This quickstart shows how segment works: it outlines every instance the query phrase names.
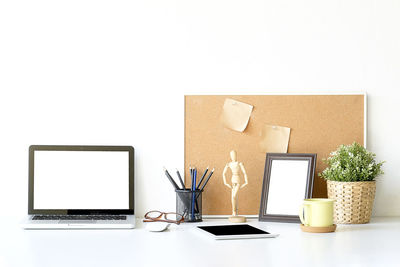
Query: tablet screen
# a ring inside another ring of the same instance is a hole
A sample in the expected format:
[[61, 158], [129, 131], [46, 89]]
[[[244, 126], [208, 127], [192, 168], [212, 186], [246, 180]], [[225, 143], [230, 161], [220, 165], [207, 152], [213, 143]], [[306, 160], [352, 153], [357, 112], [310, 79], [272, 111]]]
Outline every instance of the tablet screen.
[[266, 234], [270, 234], [270, 233], [254, 227], [246, 224], [242, 224], [238, 225], [229, 225], [207, 226], [199, 226], [197, 227], [212, 234], [216, 236], [225, 236], [246, 235], [255, 235]]

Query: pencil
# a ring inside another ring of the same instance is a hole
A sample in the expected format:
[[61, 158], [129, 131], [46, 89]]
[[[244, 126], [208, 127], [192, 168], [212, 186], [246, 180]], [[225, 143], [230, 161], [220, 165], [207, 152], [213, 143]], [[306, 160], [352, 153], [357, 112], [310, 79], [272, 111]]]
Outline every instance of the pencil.
[[182, 189], [186, 189], [184, 183], [180, 174], [177, 168], [176, 171], [176, 172], [180, 182], [182, 186]]
[[191, 185], [190, 190], [196, 190], [196, 182], [197, 172], [197, 168], [195, 167], [190, 167], [191, 169], [190, 168], [191, 172], [190, 170], [191, 180]]
[[[190, 219], [191, 221], [192, 219], [192, 211], [193, 203], [191, 198], [190, 203], [190, 210], [188, 216]], [[193, 182], [193, 170], [191, 166], [189, 166], [190, 175], [191, 183]], [[192, 188], [190, 188], [190, 191], [192, 191]]]
[[214, 168], [213, 168], [206, 180], [200, 190], [201, 191], [204, 189], [211, 177], [214, 171]]
[[193, 173], [192, 178], [192, 198], [191, 213], [192, 211], [191, 218], [193, 222], [195, 219], [195, 198], [196, 182], [197, 170], [195, 167], [192, 172]]
[[173, 186], [176, 190], [179, 190], [179, 187], [178, 186], [170, 175], [165, 167], [164, 166], [164, 170], [165, 174], [170, 181]]
[[197, 190], [199, 188], [205, 176], [208, 171], [209, 167], [207, 167], [205, 171], [202, 176], [202, 177], [199, 182], [197, 186]]

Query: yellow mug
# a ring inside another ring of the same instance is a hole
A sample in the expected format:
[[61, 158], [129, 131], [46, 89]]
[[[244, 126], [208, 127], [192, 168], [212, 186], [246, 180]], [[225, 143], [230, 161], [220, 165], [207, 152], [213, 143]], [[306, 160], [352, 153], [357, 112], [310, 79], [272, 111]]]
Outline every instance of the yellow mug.
[[310, 199], [305, 199], [302, 206], [300, 208], [299, 216], [301, 221], [303, 225], [307, 226], [316, 227], [327, 227], [333, 225], [333, 206], [334, 200], [325, 198], [314, 198]]

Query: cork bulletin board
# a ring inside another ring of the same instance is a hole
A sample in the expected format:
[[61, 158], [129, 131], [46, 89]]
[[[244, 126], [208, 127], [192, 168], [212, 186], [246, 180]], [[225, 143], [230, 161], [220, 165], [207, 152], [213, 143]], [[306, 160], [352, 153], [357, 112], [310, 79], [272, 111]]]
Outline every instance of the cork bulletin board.
[[[238, 161], [244, 164], [249, 180], [249, 184], [239, 191], [239, 215], [258, 215], [260, 202], [266, 155], [258, 146], [263, 125], [267, 124], [283, 126], [291, 128], [290, 137], [288, 147], [288, 153], [317, 153], [317, 163], [314, 184], [313, 197], [327, 197], [326, 182], [317, 175], [326, 167], [321, 160], [326, 157], [341, 144], [349, 144], [355, 141], [361, 144], [365, 144], [365, 104], [366, 95], [362, 94], [352, 95], [195, 95], [185, 96], [185, 184], [190, 185], [189, 166], [196, 166], [201, 175], [207, 166], [216, 169], [203, 194], [203, 215], [231, 215], [231, 190], [223, 184], [222, 173], [225, 166], [230, 160], [229, 154], [231, 150], [236, 150], [238, 154]], [[252, 105], [253, 109], [246, 129], [242, 132], [233, 131], [223, 126], [220, 120], [223, 105], [226, 98], [232, 99]], [[227, 175], [229, 182], [231, 173]]]

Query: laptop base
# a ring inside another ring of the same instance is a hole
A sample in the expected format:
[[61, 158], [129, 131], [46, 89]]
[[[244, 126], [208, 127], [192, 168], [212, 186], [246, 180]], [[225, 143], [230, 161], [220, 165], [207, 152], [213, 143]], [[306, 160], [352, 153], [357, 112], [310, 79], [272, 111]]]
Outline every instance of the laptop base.
[[29, 216], [21, 225], [23, 229], [131, 229], [135, 228], [135, 215], [128, 215], [126, 220], [32, 220], [33, 216]]

